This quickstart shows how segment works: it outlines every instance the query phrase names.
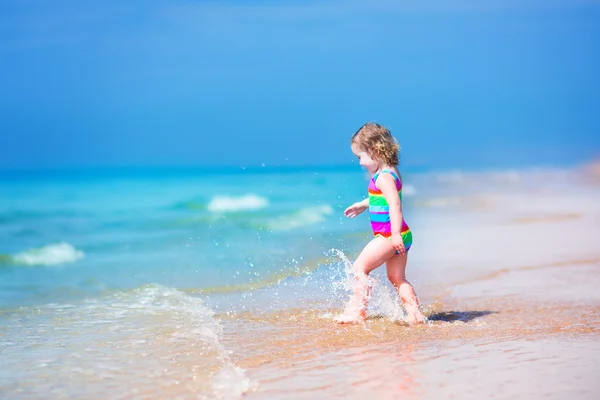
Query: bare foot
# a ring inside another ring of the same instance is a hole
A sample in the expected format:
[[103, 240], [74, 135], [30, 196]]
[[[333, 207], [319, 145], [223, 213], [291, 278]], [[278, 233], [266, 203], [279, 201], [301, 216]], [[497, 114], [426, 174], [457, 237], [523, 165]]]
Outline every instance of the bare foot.
[[413, 305], [407, 306], [405, 304], [405, 309], [407, 313], [407, 322], [412, 325], [413, 324], [420, 324], [424, 323], [425, 319], [424, 316], [417, 305]]
[[334, 319], [337, 323], [344, 324], [360, 323], [365, 321], [367, 317], [367, 310], [368, 298], [365, 294], [361, 292], [364, 289], [368, 290], [368, 286], [364, 286], [366, 287], [355, 289], [355, 294], [349, 301], [346, 305], [342, 314], [336, 316]]
[[342, 314], [335, 317], [334, 316], [334, 321], [340, 324], [351, 324], [360, 323], [364, 322], [365, 318], [359, 315], [354, 315]]
[[403, 304], [405, 310], [407, 314], [407, 322], [412, 325], [413, 324], [420, 324], [424, 323], [425, 319], [419, 307], [419, 303], [415, 292], [413, 287], [406, 281], [399, 287], [398, 291]]
[[333, 320], [339, 324], [355, 324], [360, 322], [364, 322], [365, 319], [367, 319], [367, 310], [361, 307], [359, 308], [354, 305], [352, 301], [346, 306], [346, 308], [343, 313], [333, 318]]

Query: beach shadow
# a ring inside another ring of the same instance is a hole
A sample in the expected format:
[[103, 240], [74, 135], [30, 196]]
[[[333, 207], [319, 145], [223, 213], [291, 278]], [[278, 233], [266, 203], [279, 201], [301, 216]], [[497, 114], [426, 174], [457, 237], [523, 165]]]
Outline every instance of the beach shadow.
[[426, 318], [430, 321], [441, 321], [450, 322], [459, 321], [467, 323], [476, 318], [484, 316], [491, 314], [498, 313], [495, 311], [465, 311], [464, 312], [458, 311], [450, 311], [434, 313]]

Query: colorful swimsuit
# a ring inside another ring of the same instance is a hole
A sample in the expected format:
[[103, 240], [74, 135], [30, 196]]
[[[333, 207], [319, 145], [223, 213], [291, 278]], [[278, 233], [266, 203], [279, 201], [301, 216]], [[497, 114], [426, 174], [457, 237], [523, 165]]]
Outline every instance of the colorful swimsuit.
[[[391, 225], [389, 211], [389, 205], [382, 193], [376, 186], [377, 177], [382, 173], [388, 173], [392, 175], [394, 179], [400, 200], [402, 200], [402, 182], [395, 172], [391, 170], [385, 169], [375, 174], [372, 178], [368, 186], [369, 198], [369, 208], [371, 224], [375, 237], [380, 236], [391, 240]], [[401, 231], [401, 236], [403, 240], [406, 251], [409, 250], [412, 244], [412, 232], [406, 223], [403, 217]]]

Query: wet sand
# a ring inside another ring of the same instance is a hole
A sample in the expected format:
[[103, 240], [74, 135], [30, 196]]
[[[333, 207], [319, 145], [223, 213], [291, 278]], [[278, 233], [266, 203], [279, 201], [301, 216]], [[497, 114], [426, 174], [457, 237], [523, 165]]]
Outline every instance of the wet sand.
[[[457, 228], [450, 220], [422, 233], [430, 251], [415, 257], [412, 268], [422, 268], [413, 274], [428, 322], [421, 326], [409, 326], [402, 321], [372, 312], [365, 324], [338, 326], [330, 318], [340, 311], [321, 299], [304, 307], [269, 312], [220, 315], [224, 328], [224, 344], [231, 351], [233, 360], [253, 383], [245, 397], [252, 399], [374, 398], [379, 399], [502, 398], [597, 399], [600, 395], [600, 360], [600, 250], [598, 197], [584, 198], [565, 194], [560, 199], [528, 195], [528, 203], [519, 203], [511, 208], [492, 208], [485, 218], [475, 218]], [[501, 204], [506, 198], [496, 198], [495, 204]]]
[[[254, 390], [247, 394], [247, 398], [290, 398], [320, 398], [341, 396], [359, 399], [371, 394], [381, 399], [394, 399], [409, 395], [415, 398], [515, 398], [562, 398], [566, 395], [584, 399], [596, 398], [600, 386], [596, 380], [600, 367], [600, 303], [599, 299], [583, 300], [574, 296], [567, 301], [551, 301], [552, 294], [534, 301], [527, 296], [509, 295], [488, 296], [484, 298], [456, 297], [451, 295], [445, 300], [440, 299], [427, 307], [428, 325], [411, 326], [374, 315], [365, 324], [349, 326], [336, 325], [320, 311], [290, 310], [263, 315], [247, 314], [238, 315], [235, 322], [224, 322], [231, 341], [237, 343], [235, 353], [245, 357], [234, 357], [236, 364], [245, 369], [248, 377], [255, 383]], [[567, 283], [591, 290], [598, 287], [600, 262], [572, 266]], [[565, 281], [560, 266], [515, 272], [534, 279], [536, 274], [544, 274], [547, 282]], [[506, 279], [500, 276], [484, 278], [491, 281]], [[476, 282], [464, 284], [465, 289]]]
[[[551, 295], [537, 300], [517, 295], [488, 296], [479, 299], [449, 295], [445, 300], [440, 299], [427, 306], [428, 325], [410, 327], [373, 314], [365, 324], [349, 326], [337, 326], [323, 312], [295, 309], [262, 315], [250, 314], [237, 315], [235, 321], [223, 321], [226, 327], [227, 347], [233, 349], [235, 363], [246, 370], [246, 374], [254, 384], [246, 397], [259, 399], [288, 398], [317, 398], [342, 397], [359, 399], [371, 394], [380, 399], [396, 399], [409, 395], [415, 398], [548, 398], [563, 398], [567, 395], [583, 399], [597, 398], [600, 387], [596, 380], [600, 367], [597, 357], [600, 352], [600, 301], [573, 297], [566, 301], [551, 301]], [[600, 262], [572, 266], [567, 283], [591, 290], [598, 287]], [[533, 279], [536, 274], [545, 274], [545, 282], [564, 281], [562, 268], [550, 267], [516, 272]], [[508, 277], [487, 277], [491, 281], [499, 281]], [[465, 288], [476, 283], [466, 283]]]

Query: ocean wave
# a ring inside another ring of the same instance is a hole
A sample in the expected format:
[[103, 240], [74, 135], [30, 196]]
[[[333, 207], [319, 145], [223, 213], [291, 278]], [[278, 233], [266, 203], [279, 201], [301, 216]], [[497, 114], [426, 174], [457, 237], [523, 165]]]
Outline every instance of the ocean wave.
[[0, 255], [0, 262], [19, 265], [36, 266], [40, 265], [49, 266], [58, 265], [75, 262], [85, 257], [85, 255], [83, 251], [77, 249], [67, 242], [59, 242], [61, 243], [50, 244], [42, 247], [24, 251], [11, 256], [9, 255]]
[[212, 198], [207, 207], [209, 211], [216, 212], [230, 212], [254, 210], [262, 209], [268, 206], [269, 202], [266, 198], [253, 194], [247, 194], [245, 195], [236, 197], [228, 196], [216, 196]]
[[[102, 398], [137, 398], [142, 393], [155, 393], [158, 398], [240, 398], [251, 387], [243, 369], [236, 366], [222, 342], [223, 327], [214, 316], [214, 311], [199, 298], [165, 286], [150, 284], [133, 290], [121, 291], [103, 297], [88, 299], [76, 304], [51, 304], [37, 308], [35, 313], [20, 314], [7, 321], [4, 338], [11, 346], [4, 348], [3, 361], [10, 374], [0, 374], [0, 387], [16, 387], [10, 376], [38, 393], [46, 393], [51, 397], [76, 397], [82, 381], [86, 381], [86, 389]], [[40, 341], [40, 325], [44, 326], [43, 335], [46, 340]], [[68, 342], [68, 347], [55, 345]], [[57, 388], [55, 381], [61, 381], [61, 386]], [[46, 372], [40, 376], [41, 367]]]
[[267, 221], [267, 228], [269, 229], [282, 231], [294, 229], [314, 224], [323, 221], [327, 215], [330, 215], [334, 212], [332, 207], [328, 205], [321, 205], [319, 206], [307, 207], [290, 214], [281, 216]]

